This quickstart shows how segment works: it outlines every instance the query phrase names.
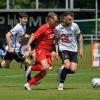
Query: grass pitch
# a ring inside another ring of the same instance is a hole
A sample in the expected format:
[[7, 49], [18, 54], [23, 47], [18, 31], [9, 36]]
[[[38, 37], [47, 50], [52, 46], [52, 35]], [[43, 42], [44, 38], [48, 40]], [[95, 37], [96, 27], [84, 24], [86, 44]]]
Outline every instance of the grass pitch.
[[[56, 80], [57, 78], [57, 72], [56, 74], [57, 69], [60, 65], [60, 63], [59, 63], [55, 60], [53, 65], [54, 67], [54, 68], [50, 70], [47, 76], [43, 79], [39, 85], [33, 85], [32, 87], [32, 91], [28, 91], [24, 90], [23, 86], [26, 82], [26, 78], [25, 78], [23, 69], [20, 68], [20, 64], [19, 64], [14, 61], [9, 69], [0, 69], [0, 100], [100, 100], [100, 88], [93, 88], [91, 85], [91, 79], [94, 77], [100, 77], [100, 69], [98, 68], [92, 68], [91, 65], [91, 45], [89, 44], [85, 44], [84, 48], [84, 52], [85, 54], [83, 58], [78, 57], [79, 61], [78, 64], [78, 68], [77, 73], [72, 75], [68, 75], [67, 79], [66, 79], [64, 87], [64, 91], [59, 91], [57, 90], [58, 84]], [[34, 73], [36, 72], [32, 72], [32, 76]]]

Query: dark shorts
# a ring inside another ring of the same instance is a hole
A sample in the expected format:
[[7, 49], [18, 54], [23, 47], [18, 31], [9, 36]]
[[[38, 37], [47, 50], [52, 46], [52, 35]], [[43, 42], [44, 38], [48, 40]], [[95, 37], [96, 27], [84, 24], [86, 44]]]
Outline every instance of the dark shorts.
[[24, 62], [26, 58], [21, 52], [15, 53], [6, 52], [6, 55], [4, 56], [4, 60], [8, 60], [12, 61], [14, 59], [18, 62]]
[[78, 62], [77, 57], [77, 52], [70, 51], [64, 50], [61, 52], [60, 50], [59, 54], [61, 59], [62, 59], [62, 64], [63, 62], [63, 61], [68, 59], [71, 63], [72, 62], [77, 63]]

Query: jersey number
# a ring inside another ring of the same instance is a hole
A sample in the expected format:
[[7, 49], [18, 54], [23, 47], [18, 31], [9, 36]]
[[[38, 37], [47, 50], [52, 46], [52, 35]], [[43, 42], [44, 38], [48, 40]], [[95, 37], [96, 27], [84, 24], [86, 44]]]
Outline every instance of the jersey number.
[[60, 38], [61, 36], [60, 40], [61, 38], [61, 42], [70, 43], [72, 39], [71, 38], [70, 34], [61, 34]]

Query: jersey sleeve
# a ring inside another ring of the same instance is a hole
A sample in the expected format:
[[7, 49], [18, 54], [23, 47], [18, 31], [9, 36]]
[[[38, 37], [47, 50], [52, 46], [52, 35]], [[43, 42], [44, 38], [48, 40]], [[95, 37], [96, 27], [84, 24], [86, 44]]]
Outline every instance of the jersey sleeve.
[[41, 26], [34, 34], [34, 37], [37, 38], [42, 34], [45, 32], [45, 27]]
[[20, 28], [17, 24], [15, 27], [10, 30], [10, 31], [12, 34], [13, 35], [17, 34], [19, 32]]
[[79, 27], [76, 23], [75, 28], [75, 32], [76, 34], [80, 34], [80, 32], [81, 32]]

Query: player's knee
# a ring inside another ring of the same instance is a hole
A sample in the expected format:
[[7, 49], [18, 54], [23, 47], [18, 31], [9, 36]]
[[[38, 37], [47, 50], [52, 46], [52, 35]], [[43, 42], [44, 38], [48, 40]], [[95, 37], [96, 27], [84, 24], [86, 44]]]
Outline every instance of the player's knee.
[[70, 68], [70, 65], [66, 64], [64, 64], [64, 67], [68, 69]]
[[64, 67], [68, 69], [70, 68], [70, 63], [66, 62], [64, 62]]
[[45, 64], [44, 66], [43, 64], [43, 70], [48, 70], [50, 66], [49, 64]]
[[3, 62], [1, 63], [1, 67], [5, 68], [6, 64], [7, 63]]
[[5, 61], [4, 59], [1, 63], [1, 67], [4, 68], [9, 68], [10, 66], [10, 61]]
[[73, 65], [75, 66], [71, 66], [70, 69], [73, 74], [76, 73], [77, 67], [77, 65]]

